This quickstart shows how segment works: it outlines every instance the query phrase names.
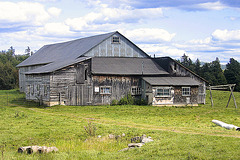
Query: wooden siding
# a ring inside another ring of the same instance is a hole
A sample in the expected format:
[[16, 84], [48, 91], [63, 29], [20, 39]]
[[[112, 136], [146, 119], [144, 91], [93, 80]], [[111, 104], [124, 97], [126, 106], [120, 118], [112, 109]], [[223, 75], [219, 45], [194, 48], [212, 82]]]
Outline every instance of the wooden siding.
[[[114, 34], [114, 35], [105, 40], [101, 43], [95, 47], [85, 54], [84, 55], [86, 56], [97, 57], [101, 56], [99, 57], [147, 57], [146, 54], [137, 47], [122, 36], [119, 34]], [[119, 36], [120, 38], [120, 43], [113, 43], [111, 38], [115, 36]]]
[[[140, 78], [138, 77], [117, 76], [116, 76], [93, 76], [92, 81], [93, 79], [93, 104], [95, 105], [110, 104], [112, 100], [119, 100], [123, 97], [129, 93], [131, 93], [131, 87], [134, 86], [140, 86]], [[110, 90], [111, 93], [110, 94], [106, 93], [101, 93], [101, 87], [109, 87], [111, 91]]]
[[26, 84], [25, 83], [26, 79], [25, 72], [28, 72], [29, 71], [37, 68], [42, 66], [44, 65], [34, 65], [36, 66], [32, 66], [20, 67], [19, 70], [19, 88], [20, 92], [25, 92], [26, 86], [25, 88]]
[[25, 80], [26, 84], [25, 82], [26, 88], [25, 86], [26, 99], [29, 100], [33, 100], [40, 101], [49, 102], [50, 98], [50, 75], [44, 74], [42, 75], [26, 75]]

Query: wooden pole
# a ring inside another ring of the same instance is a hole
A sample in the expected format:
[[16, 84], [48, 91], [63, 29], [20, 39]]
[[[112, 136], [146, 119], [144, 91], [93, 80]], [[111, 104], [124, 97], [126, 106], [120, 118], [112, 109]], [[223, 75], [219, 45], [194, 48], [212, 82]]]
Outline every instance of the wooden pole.
[[230, 87], [231, 93], [232, 96], [234, 101], [235, 107], [237, 110], [237, 106], [235, 98], [233, 94], [233, 87]]
[[[228, 108], [228, 106], [231, 99], [232, 94], [230, 93], [230, 96], [226, 108]], [[230, 88], [230, 87], [229, 87]], [[230, 90], [231, 90], [231, 89]]]
[[211, 86], [209, 86], [210, 93], [211, 99], [211, 105], [213, 108], [213, 101], [211, 89]]

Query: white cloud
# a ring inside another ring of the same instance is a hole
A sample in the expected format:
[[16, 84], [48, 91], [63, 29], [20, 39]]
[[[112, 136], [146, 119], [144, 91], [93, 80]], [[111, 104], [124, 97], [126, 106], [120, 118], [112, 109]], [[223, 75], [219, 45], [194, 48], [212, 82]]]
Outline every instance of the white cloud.
[[38, 28], [36, 32], [38, 35], [47, 36], [58, 36], [56, 37], [60, 36], [64, 37], [65, 36], [71, 36], [75, 33], [70, 31], [70, 27], [62, 23], [47, 23], [47, 24], [43, 26], [45, 27]]
[[228, 29], [222, 30], [218, 29], [216, 30], [212, 33], [212, 36], [215, 41], [216, 40], [225, 41], [240, 40], [240, 30], [226, 30]]
[[61, 11], [61, 9], [54, 7], [52, 7], [48, 9], [48, 13], [51, 15], [56, 17], [60, 15]]
[[164, 45], [158, 44], [140, 44], [139, 47], [145, 51], [147, 53], [152, 55], [152, 57], [155, 53], [155, 56], [161, 57], [162, 56], [168, 56], [179, 57], [183, 55], [183, 54], [187, 52], [185, 50], [176, 48], [176, 47]]
[[108, 24], [112, 24], [131, 23], [135, 23], [139, 22], [144, 19], [151, 19], [162, 17], [163, 13], [161, 8], [140, 9], [136, 9], [126, 8], [123, 9], [119, 8], [112, 8], [102, 7], [96, 11], [88, 13], [87, 15], [81, 17], [68, 19], [64, 22], [68, 25], [74, 30], [78, 30], [79, 31], [84, 29], [91, 28], [90, 26], [95, 25], [95, 28], [97, 25]]
[[10, 2], [0, 2], [0, 28], [22, 27], [29, 26], [38, 26], [42, 25], [53, 16], [57, 16], [60, 14], [61, 10], [54, 7], [48, 9], [48, 12], [42, 4], [34, 2], [20, 2], [16, 3]]
[[155, 28], [141, 28], [137, 29], [124, 31], [124, 35], [135, 42], [142, 43], [155, 43], [155, 44], [160, 42], [165, 41], [169, 42], [170, 41], [174, 38], [175, 34], [176, 33], [170, 33], [167, 31], [163, 29]]
[[203, 3], [196, 5], [200, 8], [210, 10], [221, 10], [227, 7], [228, 6], [226, 6], [219, 1], [215, 1], [217, 2], [211, 2]]

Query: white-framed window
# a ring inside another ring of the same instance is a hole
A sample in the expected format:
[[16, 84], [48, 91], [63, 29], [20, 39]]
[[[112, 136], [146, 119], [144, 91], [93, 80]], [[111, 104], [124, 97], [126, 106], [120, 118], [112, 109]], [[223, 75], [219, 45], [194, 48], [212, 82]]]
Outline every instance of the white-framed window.
[[182, 87], [182, 96], [190, 96], [191, 95], [191, 91], [190, 87]]
[[109, 86], [101, 86], [100, 89], [100, 94], [111, 94], [111, 87]]
[[137, 86], [132, 86], [131, 89], [131, 95], [141, 95], [141, 88]]
[[156, 96], [159, 97], [171, 97], [171, 87], [159, 87], [161, 88], [157, 88], [156, 91]]
[[120, 37], [114, 36], [112, 38], [112, 43], [120, 43]]

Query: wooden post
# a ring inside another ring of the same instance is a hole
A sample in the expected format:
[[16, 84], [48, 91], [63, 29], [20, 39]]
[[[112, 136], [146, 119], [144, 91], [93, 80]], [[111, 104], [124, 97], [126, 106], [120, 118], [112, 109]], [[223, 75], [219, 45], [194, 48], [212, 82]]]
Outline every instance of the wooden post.
[[[231, 99], [232, 93], [230, 93], [230, 95], [226, 108], [228, 108], [229, 103]], [[231, 87], [229, 87], [230, 89], [231, 91]]]
[[213, 101], [211, 89], [211, 86], [209, 86], [210, 93], [211, 101], [211, 105], [213, 108]]
[[236, 110], [237, 108], [237, 106], [235, 98], [233, 94], [233, 87], [231, 86], [230, 88], [232, 97], [233, 97], [234, 102], [235, 106]]

